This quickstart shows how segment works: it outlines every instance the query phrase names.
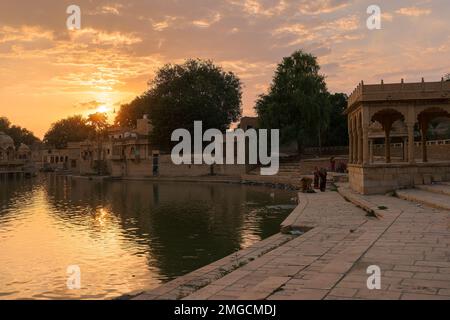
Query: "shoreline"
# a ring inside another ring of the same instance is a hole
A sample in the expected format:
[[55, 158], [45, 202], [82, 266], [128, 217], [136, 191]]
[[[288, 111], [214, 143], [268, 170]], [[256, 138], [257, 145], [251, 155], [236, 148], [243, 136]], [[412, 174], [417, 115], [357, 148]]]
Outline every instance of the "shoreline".
[[238, 251], [180, 277], [149, 290], [143, 289], [119, 296], [114, 300], [130, 300], [134, 299], [143, 300], [153, 300], [157, 299], [172, 300], [180, 300], [218, 280], [234, 272], [269, 253], [280, 248], [293, 240], [303, 236], [315, 228], [313, 227], [298, 225], [296, 223], [306, 207], [307, 199], [303, 193], [298, 193], [298, 203], [296, 207], [280, 225], [280, 231], [277, 233], [265, 239], [261, 240], [249, 247]]
[[66, 174], [68, 175], [60, 175], [73, 179], [85, 180], [101, 182], [106, 181], [138, 181], [161, 182], [175, 182], [198, 183], [214, 183], [235, 184], [260, 186], [264, 186], [276, 189], [295, 191], [299, 191], [299, 186], [295, 185], [292, 183], [267, 179], [256, 179], [248, 178], [248, 176], [243, 177], [223, 176], [211, 176], [189, 177], [128, 177], [124, 178], [122, 177], [100, 176], [85, 176]]
[[[121, 299], [146, 300], [319, 300], [369, 300], [450, 299], [448, 249], [448, 225], [450, 214], [448, 210], [439, 210], [387, 195], [365, 196], [352, 191], [347, 184], [340, 184], [337, 192], [331, 191], [313, 194], [299, 194], [300, 204], [283, 223], [287, 230], [302, 228], [299, 236], [279, 233], [248, 248], [151, 290], [131, 293]], [[380, 290], [373, 290], [367, 286], [369, 266], [379, 266], [383, 280]], [[222, 266], [233, 266], [228, 271]], [[417, 239], [427, 239], [419, 244]]]

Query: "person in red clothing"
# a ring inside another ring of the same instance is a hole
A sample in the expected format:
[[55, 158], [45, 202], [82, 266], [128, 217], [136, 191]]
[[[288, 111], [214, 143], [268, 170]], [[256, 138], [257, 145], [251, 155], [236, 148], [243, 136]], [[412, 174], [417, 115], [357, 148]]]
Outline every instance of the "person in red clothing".
[[335, 157], [331, 157], [330, 160], [330, 171], [332, 172], [336, 172], [336, 162]]

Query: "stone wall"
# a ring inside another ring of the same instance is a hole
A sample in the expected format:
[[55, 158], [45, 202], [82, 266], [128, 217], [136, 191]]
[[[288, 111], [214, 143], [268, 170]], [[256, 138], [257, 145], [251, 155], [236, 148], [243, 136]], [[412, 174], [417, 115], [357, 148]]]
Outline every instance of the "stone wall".
[[[428, 158], [431, 160], [450, 160], [450, 144], [437, 144], [445, 141], [440, 142], [436, 141], [437, 142], [429, 142], [429, 145], [427, 146]], [[393, 144], [391, 147], [391, 156], [394, 157], [401, 158], [403, 150], [399, 144]], [[380, 157], [384, 157], [385, 153], [384, 149], [384, 145], [376, 145], [373, 150], [374, 152], [374, 156]], [[414, 154], [416, 159], [422, 159], [422, 147], [419, 142], [415, 144]]]
[[[161, 155], [159, 158], [158, 176], [163, 177], [195, 177], [211, 175], [212, 171], [211, 166], [206, 164], [198, 165], [175, 165], [172, 161], [170, 155]], [[144, 159], [139, 161], [133, 160], [128, 160], [110, 161], [110, 174], [114, 177], [153, 177], [153, 159]], [[246, 172], [246, 165], [214, 165], [213, 172], [215, 175], [230, 176], [234, 176], [239, 177]]]
[[355, 191], [364, 194], [381, 194], [403, 188], [410, 188], [416, 185], [430, 184], [433, 182], [450, 181], [450, 162], [445, 163], [420, 163], [412, 165], [408, 164], [370, 165], [364, 166], [352, 164], [348, 166], [349, 174], [349, 180], [351, 188]]

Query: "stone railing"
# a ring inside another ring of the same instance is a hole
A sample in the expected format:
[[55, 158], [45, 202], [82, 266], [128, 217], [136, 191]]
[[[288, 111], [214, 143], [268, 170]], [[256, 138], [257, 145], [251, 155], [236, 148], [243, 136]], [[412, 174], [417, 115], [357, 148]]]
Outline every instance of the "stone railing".
[[[427, 141], [427, 146], [442, 145], [450, 145], [450, 139], [446, 139], [448, 140], [437, 140]], [[375, 149], [381, 149], [385, 147], [385, 144], [374, 144], [373, 147]], [[396, 148], [400, 148], [402, 147], [402, 143], [393, 143], [392, 142], [391, 147]], [[422, 146], [422, 142], [415, 142], [415, 146], [418, 147]]]

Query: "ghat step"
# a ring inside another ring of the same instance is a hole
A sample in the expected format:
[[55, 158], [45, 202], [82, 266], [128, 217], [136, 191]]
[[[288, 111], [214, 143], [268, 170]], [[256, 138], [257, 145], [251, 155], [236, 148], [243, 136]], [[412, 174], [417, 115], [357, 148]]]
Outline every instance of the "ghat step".
[[397, 193], [398, 197], [404, 200], [415, 202], [439, 209], [450, 210], [450, 195], [437, 192], [432, 192], [423, 190], [416, 188], [417, 189], [398, 190]]
[[439, 183], [441, 184], [427, 185], [422, 185], [416, 186], [416, 188], [421, 190], [444, 195], [450, 196], [450, 184], [444, 183]]

